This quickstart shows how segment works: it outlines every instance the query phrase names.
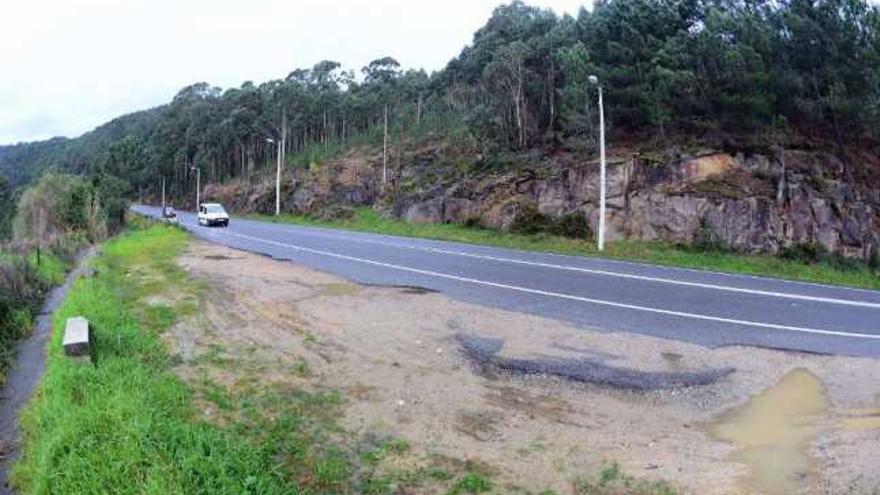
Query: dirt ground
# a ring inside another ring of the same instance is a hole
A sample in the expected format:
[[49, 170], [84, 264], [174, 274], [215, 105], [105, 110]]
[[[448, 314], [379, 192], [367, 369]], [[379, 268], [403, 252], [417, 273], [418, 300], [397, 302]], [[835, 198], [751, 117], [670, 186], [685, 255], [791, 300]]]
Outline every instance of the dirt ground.
[[[714, 349], [650, 337], [577, 328], [554, 320], [463, 303], [434, 292], [404, 287], [365, 287], [294, 264], [195, 241], [179, 263], [204, 286], [199, 314], [177, 325], [164, 337], [173, 352], [184, 364], [212, 350], [250, 360], [263, 381], [340, 390], [345, 400], [342, 425], [355, 435], [391, 435], [408, 440], [414, 456], [439, 455], [489, 466], [501, 486], [572, 493], [572, 480], [596, 473], [613, 461], [634, 477], [668, 481], [685, 493], [714, 494], [800, 491], [806, 493], [873, 493], [880, 485], [880, 361], [737, 347]], [[586, 359], [619, 369], [655, 372], [677, 372], [732, 367], [735, 371], [708, 385], [640, 391], [476, 366], [460, 348], [461, 334], [502, 340], [501, 358], [542, 359]], [[761, 479], [761, 465], [771, 461], [786, 475], [776, 481]], [[236, 370], [219, 371], [221, 380], [234, 381]], [[290, 371], [305, 366], [311, 371], [306, 375]], [[779, 446], [765, 440], [779, 437]]]

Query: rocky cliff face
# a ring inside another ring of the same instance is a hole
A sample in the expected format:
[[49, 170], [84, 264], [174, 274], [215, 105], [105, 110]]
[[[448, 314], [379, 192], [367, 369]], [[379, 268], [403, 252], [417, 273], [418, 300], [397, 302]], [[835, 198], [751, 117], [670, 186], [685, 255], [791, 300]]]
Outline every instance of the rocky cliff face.
[[[852, 153], [844, 159], [830, 153], [787, 149], [773, 156], [704, 150], [698, 153], [660, 158], [623, 152], [608, 161], [608, 240], [625, 238], [688, 243], [707, 235], [722, 244], [741, 251], [775, 253], [789, 245], [818, 244], [847, 256], [867, 257], [880, 243], [880, 160], [873, 155]], [[322, 216], [344, 215], [346, 207], [369, 205], [412, 222], [479, 223], [491, 228], [508, 229], [525, 209], [533, 207], [552, 218], [574, 213], [585, 215], [594, 229], [598, 224], [598, 164], [572, 155], [545, 157], [517, 157], [515, 166], [498, 166], [496, 170], [464, 161], [452, 161], [436, 150], [420, 150], [397, 158], [389, 185], [381, 185], [381, 157], [351, 154], [311, 170], [298, 170], [284, 179], [285, 210]], [[244, 187], [240, 184], [211, 187], [208, 192], [242, 211], [269, 211], [275, 202], [272, 184]]]

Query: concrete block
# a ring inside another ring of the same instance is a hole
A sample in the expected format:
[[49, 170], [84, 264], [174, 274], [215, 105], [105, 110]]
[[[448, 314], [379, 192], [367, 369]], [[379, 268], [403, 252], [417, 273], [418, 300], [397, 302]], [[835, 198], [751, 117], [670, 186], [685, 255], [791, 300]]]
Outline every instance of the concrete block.
[[63, 348], [66, 355], [71, 356], [88, 356], [90, 352], [89, 325], [88, 321], [83, 317], [75, 317], [67, 319], [63, 340]]

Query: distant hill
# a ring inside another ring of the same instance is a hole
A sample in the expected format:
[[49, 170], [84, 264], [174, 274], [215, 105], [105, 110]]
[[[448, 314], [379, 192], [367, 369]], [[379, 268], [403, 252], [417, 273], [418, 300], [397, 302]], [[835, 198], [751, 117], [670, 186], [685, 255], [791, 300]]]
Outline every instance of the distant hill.
[[146, 139], [160, 120], [162, 113], [166, 107], [162, 106], [125, 115], [114, 119], [77, 138], [56, 137], [48, 140], [10, 145], [0, 145], [0, 174], [6, 177], [13, 188], [27, 184], [47, 170], [55, 170], [80, 174], [86, 172], [102, 160], [110, 145], [128, 136], [135, 136], [141, 139]]

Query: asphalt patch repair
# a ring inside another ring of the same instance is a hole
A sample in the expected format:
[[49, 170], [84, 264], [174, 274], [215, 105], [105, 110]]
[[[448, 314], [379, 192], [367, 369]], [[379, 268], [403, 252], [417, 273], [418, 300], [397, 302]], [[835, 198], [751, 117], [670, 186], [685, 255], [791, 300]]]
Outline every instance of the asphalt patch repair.
[[530, 359], [518, 358], [506, 358], [499, 355], [504, 343], [502, 339], [478, 336], [471, 334], [457, 334], [456, 339], [465, 355], [482, 370], [490, 368], [513, 374], [554, 376], [578, 382], [634, 391], [648, 391], [710, 385], [731, 374], [736, 370], [732, 367], [717, 368], [697, 371], [665, 372], [653, 372], [610, 366], [596, 359], [584, 358], [562, 358], [554, 357]]

